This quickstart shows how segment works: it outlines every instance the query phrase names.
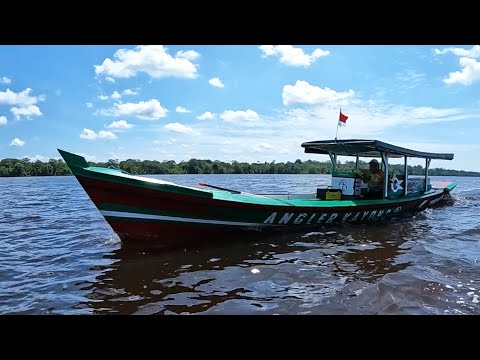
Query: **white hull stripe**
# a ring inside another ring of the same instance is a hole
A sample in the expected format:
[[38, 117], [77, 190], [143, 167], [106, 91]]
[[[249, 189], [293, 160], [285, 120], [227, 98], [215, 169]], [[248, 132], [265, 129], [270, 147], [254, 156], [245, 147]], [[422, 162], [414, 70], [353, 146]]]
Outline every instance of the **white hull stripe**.
[[104, 216], [108, 217], [129, 218], [143, 219], [156, 220], [171, 221], [193, 223], [211, 224], [222, 225], [245, 226], [265, 226], [265, 224], [258, 223], [236, 222], [216, 220], [197, 219], [193, 218], [187, 218], [167, 216], [157, 215], [138, 213], [124, 212], [114, 211], [100, 210], [100, 213]]
[[432, 205], [442, 200], [442, 197], [440, 197], [436, 199], [431, 201], [429, 205]]

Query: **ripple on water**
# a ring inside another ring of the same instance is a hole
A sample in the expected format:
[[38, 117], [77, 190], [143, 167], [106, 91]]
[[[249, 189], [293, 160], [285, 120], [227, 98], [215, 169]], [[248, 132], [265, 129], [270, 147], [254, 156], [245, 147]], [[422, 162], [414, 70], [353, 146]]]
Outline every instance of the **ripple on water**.
[[[73, 177], [0, 178], [0, 201], [4, 207], [0, 215], [0, 314], [329, 314], [480, 314], [480, 247], [480, 225], [477, 208], [480, 204], [480, 178], [458, 178], [454, 205], [430, 210], [412, 218], [375, 226], [348, 226], [294, 234], [283, 234], [260, 241], [229, 244], [227, 238], [224, 244], [163, 252], [152, 249], [138, 250], [122, 244]], [[202, 181], [253, 192], [285, 192], [294, 187], [303, 193], [329, 181], [328, 176], [312, 175], [166, 175], [159, 178], [192, 186]]]

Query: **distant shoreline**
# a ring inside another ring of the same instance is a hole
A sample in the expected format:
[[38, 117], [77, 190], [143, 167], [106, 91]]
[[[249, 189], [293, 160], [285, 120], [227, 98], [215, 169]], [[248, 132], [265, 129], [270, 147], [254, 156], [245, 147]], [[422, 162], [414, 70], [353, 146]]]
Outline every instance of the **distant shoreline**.
[[[175, 174], [137, 174], [130, 174], [138, 176], [165, 175], [177, 175], [181, 176], [204, 175], [330, 175], [332, 174], [301, 174], [303, 173], [295, 174], [271, 174], [267, 173], [257, 174], [236, 174], [232, 173], [216, 174], [212, 173], [206, 174], [198, 173], [200, 174], [189, 174], [185, 173]], [[0, 179], [5, 178], [5, 179], [10, 178], [38, 178], [53, 177], [57, 178], [62, 177], [73, 177], [73, 174], [69, 174], [65, 175], [36, 175], [14, 176], [0, 176]], [[468, 178], [470, 177], [474, 178], [476, 177], [480, 178], [480, 175], [476, 176], [470, 175], [430, 175], [429, 173], [429, 177], [445, 177], [449, 176], [456, 177], [464, 177]], [[409, 176], [417, 176], [413, 174], [409, 174]], [[418, 175], [419, 177], [423, 175]]]
[[[323, 162], [310, 160], [304, 161], [298, 159], [294, 162], [278, 163], [274, 162], [250, 163], [233, 161], [228, 163], [216, 160], [206, 160], [192, 159], [177, 163], [172, 160], [162, 162], [158, 161], [129, 159], [125, 161], [112, 160], [97, 163], [89, 162], [90, 166], [118, 168], [133, 175], [156, 175], [179, 174], [308, 174], [312, 175], [317, 174], [332, 175], [332, 165], [330, 161]], [[27, 158], [21, 159], [10, 159], [0, 160], [0, 177], [52, 176], [60, 176], [71, 175], [71, 171], [62, 159], [51, 159], [47, 162], [38, 161], [32, 162]], [[429, 170], [429, 176], [449, 176], [480, 177], [480, 172], [460, 170], [452, 170], [440, 168], [433, 168]], [[355, 172], [355, 161], [346, 161], [337, 165], [337, 172]], [[408, 175], [424, 175], [424, 168], [419, 165], [414, 166], [408, 166]], [[404, 171], [403, 165], [389, 164], [389, 172], [401, 175]], [[359, 167], [364, 169], [368, 168], [368, 163], [359, 160]]]

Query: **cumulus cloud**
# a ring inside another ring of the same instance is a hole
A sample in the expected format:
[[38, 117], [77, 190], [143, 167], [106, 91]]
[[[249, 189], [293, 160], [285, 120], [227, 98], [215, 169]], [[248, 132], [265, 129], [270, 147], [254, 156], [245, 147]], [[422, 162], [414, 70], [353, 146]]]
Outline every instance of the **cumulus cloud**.
[[212, 77], [209, 81], [209, 84], [215, 87], [222, 88], [224, 88], [224, 85], [221, 80], [217, 77], [213, 78]]
[[31, 96], [30, 94], [32, 90], [31, 88], [28, 88], [23, 91], [16, 93], [8, 89], [5, 91], [0, 91], [0, 105], [18, 105], [27, 106], [32, 105], [37, 103], [37, 102], [43, 100], [39, 97]]
[[101, 139], [116, 139], [117, 137], [116, 135], [109, 131], [105, 131], [101, 130], [97, 133], [94, 131], [90, 129], [84, 128], [83, 132], [80, 135], [80, 137], [86, 139], [90, 140]]
[[145, 120], [157, 120], [162, 118], [167, 115], [168, 109], [162, 107], [159, 101], [155, 99], [151, 99], [147, 101], [141, 101], [137, 103], [115, 103], [113, 107], [108, 109], [103, 109], [98, 112], [102, 115], [107, 116], [125, 117], [132, 116]]
[[355, 93], [352, 89], [345, 92], [338, 92], [327, 87], [323, 88], [313, 85], [312, 85], [306, 81], [297, 80], [295, 85], [284, 85], [282, 96], [284, 105], [290, 105], [295, 103], [312, 105], [317, 104], [342, 101], [355, 96]]
[[124, 95], [138, 95], [138, 92], [135, 91], [130, 89], [125, 89], [123, 92]]
[[480, 45], [476, 45], [471, 48], [472, 49], [457, 48], [451, 47], [440, 50], [441, 49], [435, 49], [434, 51], [436, 55], [441, 55], [449, 53], [451, 53], [457, 56], [462, 57], [476, 58], [480, 57]]
[[117, 120], [119, 121], [114, 121], [110, 124], [105, 126], [106, 128], [115, 129], [129, 129], [135, 126], [131, 124], [130, 124], [125, 120]]
[[111, 94], [111, 98], [116, 100], [121, 98], [122, 96], [118, 91], [114, 91], [112, 95]]
[[199, 120], [212, 120], [214, 118], [214, 114], [211, 114], [213, 113], [207, 111], [200, 115], [196, 117]]
[[175, 56], [170, 55], [167, 48], [162, 45], [143, 45], [131, 50], [127, 49], [119, 49], [113, 56], [113, 60], [107, 57], [101, 65], [95, 65], [95, 71], [97, 75], [103, 74], [115, 78], [128, 78], [133, 77], [140, 73], [144, 73], [153, 78], [163, 78], [167, 77], [188, 78], [192, 79], [198, 76], [196, 65], [190, 61], [199, 56], [197, 53], [191, 50], [182, 52], [177, 52]]
[[20, 119], [23, 116], [30, 118], [30, 116], [41, 116], [42, 114], [38, 106], [34, 105], [27, 105], [29, 106], [21, 107], [22, 108], [12, 107], [10, 110], [16, 118], [16, 119]]
[[18, 138], [15, 138], [11, 141], [10, 145], [13, 146], [21, 147], [25, 145], [25, 141], [23, 141]]
[[179, 58], [184, 58], [191, 61], [195, 60], [200, 57], [200, 54], [193, 50], [189, 50], [185, 51], [181, 50], [176, 53], [176, 57]]
[[117, 116], [134, 116], [141, 119], [148, 120], [157, 120], [161, 118], [165, 117], [168, 111], [166, 108], [162, 107], [159, 101], [155, 99], [152, 99], [148, 101], [141, 101], [137, 103], [131, 103], [115, 104]]
[[448, 85], [459, 84], [466, 86], [472, 85], [476, 81], [480, 80], [480, 63], [474, 59], [480, 57], [480, 45], [474, 45], [471, 49], [457, 48], [451, 47], [440, 50], [441, 49], [435, 49], [434, 51], [436, 55], [442, 55], [451, 53], [459, 57], [459, 64], [462, 70], [451, 72], [443, 80], [444, 83]]
[[260, 116], [256, 112], [249, 109], [245, 111], [240, 111], [228, 110], [224, 111], [220, 116], [221, 119], [227, 122], [255, 122], [260, 120]]
[[480, 80], [480, 62], [478, 62], [474, 59], [466, 57], [459, 58], [459, 63], [462, 68], [461, 70], [449, 73], [447, 77], [443, 79], [443, 83], [450, 85], [457, 83], [466, 86], [471, 85], [476, 81]]
[[176, 112], [181, 113], [190, 113], [191, 111], [187, 109], [186, 108], [181, 106], [177, 106], [176, 108]]
[[285, 65], [289, 66], [300, 67], [298, 66], [308, 67], [317, 59], [321, 57], [329, 55], [331, 51], [327, 51], [317, 48], [319, 49], [314, 50], [312, 54], [306, 54], [302, 48], [296, 48], [291, 45], [262, 45], [258, 48], [263, 52], [262, 57], [276, 56], [280, 56], [280, 62]]

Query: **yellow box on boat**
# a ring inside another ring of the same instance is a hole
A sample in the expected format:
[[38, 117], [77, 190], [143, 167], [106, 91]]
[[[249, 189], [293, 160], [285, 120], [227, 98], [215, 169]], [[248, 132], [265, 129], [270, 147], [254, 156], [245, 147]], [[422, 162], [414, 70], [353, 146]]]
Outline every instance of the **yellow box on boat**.
[[341, 194], [342, 196], [341, 190], [337, 189], [327, 189], [326, 194], [326, 200], [341, 200]]

